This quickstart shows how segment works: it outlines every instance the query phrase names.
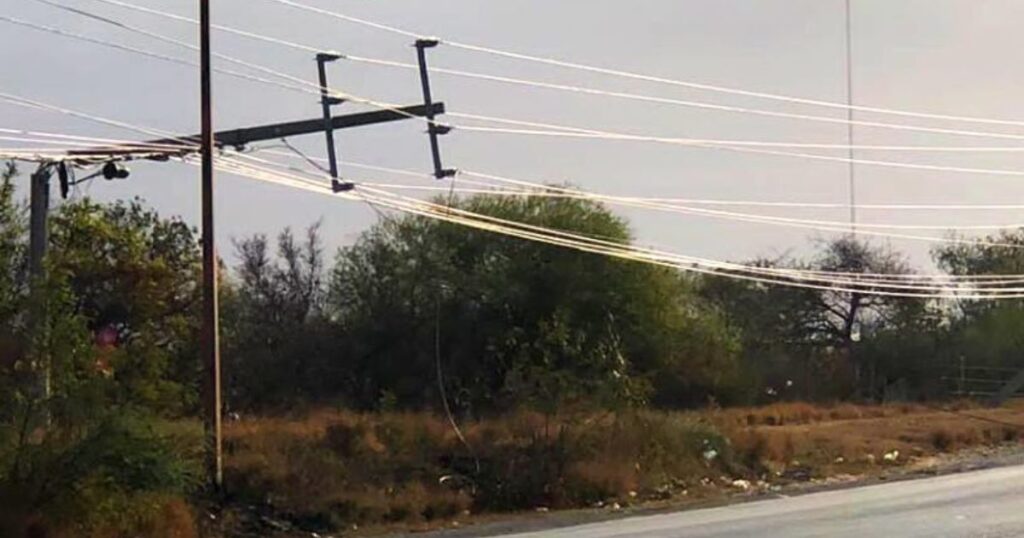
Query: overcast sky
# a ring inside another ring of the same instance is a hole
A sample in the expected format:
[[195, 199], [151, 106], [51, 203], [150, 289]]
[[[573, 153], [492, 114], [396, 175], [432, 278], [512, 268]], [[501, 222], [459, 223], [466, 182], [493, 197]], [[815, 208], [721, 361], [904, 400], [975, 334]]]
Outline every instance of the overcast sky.
[[[845, 101], [845, 41], [843, 0], [433, 0], [301, 0], [312, 5], [463, 42], [678, 79], [832, 101]], [[859, 105], [1024, 120], [1023, 3], [1018, 0], [854, 0], [854, 87]], [[542, 181], [568, 181], [590, 190], [628, 195], [844, 203], [848, 194], [845, 164], [631, 142], [538, 139], [457, 131], [441, 140], [446, 166]], [[196, 70], [0, 22], [0, 91], [153, 128], [185, 133], [198, 131], [198, 83]], [[435, 97], [454, 111], [662, 136], [846, 143], [845, 126], [699, 110], [518, 87], [434, 75]], [[221, 174], [218, 181], [218, 234], [222, 241], [322, 221], [329, 246], [348, 244], [377, 217], [367, 206]], [[416, 60], [410, 39], [286, 7], [271, 0], [214, 0], [216, 23], [352, 54], [410, 62]], [[639, 240], [686, 254], [723, 259], [805, 252], [809, 240], [823, 235], [807, 230], [668, 214], [627, 211]], [[860, 203], [1024, 203], [1022, 178], [863, 167], [857, 169]], [[670, 97], [840, 117], [843, 111], [796, 106], [592, 75], [442, 47], [430, 51], [432, 65]], [[312, 96], [220, 76], [215, 79], [215, 121], [218, 129], [318, 116], [320, 107]], [[80, 190], [102, 200], [139, 196], [163, 212], [198, 222], [198, 170], [183, 164], [136, 164], [130, 181], [96, 182]], [[404, 122], [337, 133], [342, 160], [429, 172], [429, 150], [421, 123]], [[338, 89], [384, 101], [414, 104], [420, 100], [418, 80], [413, 72], [342, 62], [331, 66], [330, 81]], [[0, 0], [0, 13], [174, 55], [194, 54], [29, 0]], [[315, 63], [309, 53], [216, 33], [214, 50], [315, 81]], [[0, 126], [136, 139], [135, 135], [72, 118], [0, 104]], [[1024, 221], [1022, 212], [902, 213], [862, 212], [867, 222], [975, 224]], [[863, 158], [980, 167], [1021, 169], [1021, 154], [952, 155], [875, 153]], [[194, 42], [197, 34], [189, 25], [131, 12], [92, 0], [56, 0]], [[857, 128], [858, 144], [1008, 145], [1014, 141], [963, 138]], [[128, 0], [139, 5], [195, 17], [195, 0]], [[919, 265], [926, 263], [929, 243], [894, 239], [893, 246], [908, 251]], [[848, 218], [845, 209], [771, 213], [839, 221]], [[295, 142], [313, 155], [324, 155], [323, 140], [313, 135]], [[356, 179], [392, 180], [387, 175], [344, 168], [343, 173]], [[991, 126], [916, 122], [922, 125], [987, 129]], [[897, 118], [862, 115], [865, 120], [905, 121]]]

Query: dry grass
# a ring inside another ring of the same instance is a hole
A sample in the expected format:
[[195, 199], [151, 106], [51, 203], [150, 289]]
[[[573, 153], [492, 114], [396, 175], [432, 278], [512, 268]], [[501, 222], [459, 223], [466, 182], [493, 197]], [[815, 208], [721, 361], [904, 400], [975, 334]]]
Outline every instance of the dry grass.
[[920, 405], [907, 403], [868, 406], [843, 403], [827, 406], [818, 405], [802, 402], [786, 402], [751, 408], [731, 408], [718, 411], [712, 414], [715, 424], [729, 427], [774, 426], [809, 424], [831, 421], [891, 417], [924, 412], [929, 408]]
[[1017, 409], [970, 409], [958, 404], [956, 414], [919, 406], [886, 406], [870, 407], [843, 405], [824, 411], [825, 416], [837, 418], [801, 422], [793, 421], [777, 426], [738, 427], [725, 425], [724, 429], [731, 440], [735, 451], [751, 466], [777, 470], [796, 465], [809, 466], [818, 470], [818, 474], [827, 474], [839, 469], [865, 471], [874, 466], [901, 464], [915, 458], [982, 445], [995, 445], [1017, 440], [1024, 428], [1024, 415]]
[[941, 452], [1016, 440], [1024, 420], [1022, 409], [985, 410], [961, 402], [955, 408], [985, 421], [911, 404], [868, 406], [846, 404], [820, 406], [797, 402], [750, 408], [671, 413], [649, 412], [563, 417], [524, 413], [462, 425], [469, 446], [465, 446], [445, 420], [428, 414], [360, 414], [336, 410], [320, 410], [301, 417], [248, 419], [227, 427], [227, 482], [236, 503], [257, 506], [306, 531], [334, 530], [378, 523], [424, 524], [474, 513], [540, 508], [565, 508], [677, 496], [721, 489], [721, 477], [781, 480], [800, 468], [805, 476], [866, 472]]
[[302, 418], [244, 420], [227, 427], [227, 483], [236, 502], [260, 505], [301, 528], [327, 530], [380, 522], [425, 522], [480, 511], [576, 507], [613, 499], [630, 499], [640, 491], [660, 489], [685, 477], [714, 474], [700, 456], [709, 446], [724, 454], [728, 443], [710, 427], [687, 414], [639, 413], [621, 416], [606, 415], [582, 419], [525, 413], [465, 425], [465, 445], [445, 421], [426, 414], [358, 414], [342, 411], [319, 411]]

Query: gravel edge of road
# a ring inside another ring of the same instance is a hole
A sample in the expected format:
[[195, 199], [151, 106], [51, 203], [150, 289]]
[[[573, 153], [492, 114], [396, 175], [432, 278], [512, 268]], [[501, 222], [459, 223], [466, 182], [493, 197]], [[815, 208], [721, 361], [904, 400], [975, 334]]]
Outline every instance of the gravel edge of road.
[[884, 468], [878, 474], [866, 475], [846, 480], [837, 480], [833, 477], [788, 485], [777, 491], [737, 493], [721, 498], [664, 504], [647, 503], [614, 511], [602, 508], [496, 515], [494, 521], [486, 521], [454, 528], [422, 532], [406, 532], [386, 535], [392, 538], [439, 538], [492, 537], [508, 534], [543, 531], [627, 518], [705, 509], [743, 503], [861, 487], [877, 484], [926, 478], [1024, 464], [1024, 443], [1015, 442], [991, 447], [982, 447], [936, 456], [923, 465], [921, 460], [904, 465]]

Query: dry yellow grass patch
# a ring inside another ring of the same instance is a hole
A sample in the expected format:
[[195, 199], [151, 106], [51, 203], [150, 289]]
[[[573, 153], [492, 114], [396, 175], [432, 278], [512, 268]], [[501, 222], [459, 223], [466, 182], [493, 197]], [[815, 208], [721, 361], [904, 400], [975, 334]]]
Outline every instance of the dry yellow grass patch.
[[590, 506], [594, 504], [668, 498], [683, 492], [718, 494], [735, 478], [777, 480], [777, 474], [798, 468], [801, 477], [865, 472], [967, 447], [1000, 444], [1017, 439], [1024, 424], [1024, 406], [988, 410], [961, 401], [955, 414], [916, 404], [869, 406], [842, 404], [825, 406], [796, 402], [753, 408], [679, 412], [646, 412], [561, 416], [521, 413], [463, 424], [464, 444], [444, 418], [424, 413], [363, 414], [337, 410], [319, 410], [300, 417], [247, 419], [227, 425], [227, 479], [234, 501], [259, 507], [304, 529], [331, 531], [356, 525], [399, 522], [417, 524], [483, 512]]

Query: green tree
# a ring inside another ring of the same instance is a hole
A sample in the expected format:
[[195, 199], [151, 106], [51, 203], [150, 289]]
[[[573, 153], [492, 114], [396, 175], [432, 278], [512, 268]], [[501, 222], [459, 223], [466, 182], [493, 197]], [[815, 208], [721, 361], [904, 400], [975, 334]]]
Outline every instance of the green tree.
[[[742, 332], [746, 359], [755, 375], [754, 384], [764, 384], [764, 395], [774, 397], [833, 398], [848, 396], [850, 389], [872, 397], [885, 380], [877, 374], [878, 356], [863, 352], [867, 347], [857, 341], [869, 342], [876, 334], [907, 329], [917, 320], [927, 318], [929, 305], [923, 301], [872, 293], [884, 289], [861, 284], [853, 292], [850, 285], [825, 285], [818, 288], [804, 288], [727, 280], [719, 277], [707, 280], [703, 293], [726, 314], [730, 324]], [[781, 260], [777, 261], [759, 260], [754, 265], [848, 274], [906, 274], [911, 271], [902, 256], [888, 248], [877, 246], [849, 237], [843, 237], [823, 244], [811, 261]]]
[[[13, 195], [14, 168], [9, 166], [0, 183], [0, 250], [5, 254], [0, 263], [4, 288], [0, 294], [0, 488], [0, 536], [43, 535], [54, 528], [73, 536], [88, 536], [99, 527], [131, 533], [138, 523], [160, 506], [153, 495], [183, 495], [193, 482], [194, 468], [164, 436], [155, 433], [152, 419], [141, 409], [124, 401], [121, 380], [102, 367], [103, 351], [94, 344], [94, 331], [71, 281], [80, 275], [77, 264], [49, 263], [30, 300], [26, 291], [24, 211]], [[50, 373], [48, 395], [39, 389], [41, 372], [33, 366], [38, 360], [44, 360]], [[26, 323], [29, 307], [44, 305], [35, 310], [32, 325]]]
[[329, 399], [342, 388], [331, 381], [336, 379], [333, 344], [337, 339], [324, 315], [324, 257], [318, 224], [307, 229], [304, 239], [300, 242], [289, 229], [284, 231], [277, 237], [277, 260], [272, 258], [267, 236], [257, 235], [235, 244], [240, 262], [235, 273], [236, 277], [225, 290], [224, 312], [225, 316], [225, 356], [233, 365], [228, 376], [229, 403], [236, 408], [280, 407], [305, 401]]
[[[455, 407], [465, 412], [483, 412], [527, 404], [546, 409], [586, 402], [617, 405], [646, 398], [651, 386], [663, 387], [657, 372], [670, 372], [676, 383], [663, 383], [666, 390], [713, 386], [717, 380], [709, 372], [733, 358], [726, 352], [677, 346], [683, 330], [701, 331], [685, 282], [673, 271], [455, 226], [419, 216], [384, 220], [365, 233], [356, 245], [341, 252], [330, 279], [329, 312], [336, 318], [347, 341], [339, 359], [349, 366], [349, 391], [358, 405], [437, 406], [440, 377]], [[598, 204], [580, 200], [478, 196], [454, 202], [458, 208], [499, 218], [588, 235], [625, 244], [632, 240], [626, 223]], [[666, 401], [686, 401], [686, 395], [673, 394]]]
[[64, 204], [53, 213], [48, 264], [52, 271], [65, 275], [74, 297], [76, 314], [81, 315], [94, 336], [105, 334], [116, 337], [108, 367], [118, 381], [122, 399], [170, 412], [179, 412], [193, 408], [196, 401], [198, 373], [197, 347], [199, 292], [199, 252], [194, 230], [178, 218], [164, 219], [138, 201], [101, 204], [83, 199]]
[[15, 188], [13, 181], [17, 174], [17, 170], [13, 163], [6, 163], [0, 173], [0, 324], [6, 325], [17, 315], [20, 302], [25, 292], [26, 247], [25, 242], [26, 223], [24, 205], [18, 203], [14, 195]]
[[[1024, 341], [1021, 337], [1024, 326], [1024, 304], [1018, 298], [998, 301], [958, 300], [951, 305], [950, 339], [948, 349], [949, 360], [963, 358], [972, 366], [1024, 367]], [[972, 242], [949, 243], [933, 250], [932, 255], [937, 265], [950, 274], [958, 276], [971, 275], [982, 275], [991, 276], [1024, 274], [1024, 230], [1008, 230], [986, 237], [984, 243]]]

